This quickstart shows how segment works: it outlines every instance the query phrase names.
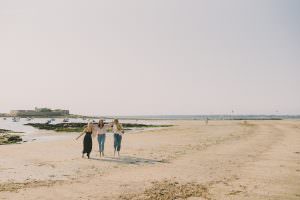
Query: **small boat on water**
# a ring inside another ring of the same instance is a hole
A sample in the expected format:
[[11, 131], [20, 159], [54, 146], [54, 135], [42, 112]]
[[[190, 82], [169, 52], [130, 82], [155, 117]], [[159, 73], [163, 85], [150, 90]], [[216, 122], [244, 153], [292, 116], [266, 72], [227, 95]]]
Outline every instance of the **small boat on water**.
[[64, 123], [69, 122], [69, 119], [66, 118], [64, 119], [63, 120]]
[[50, 124], [52, 121], [53, 120], [47, 120], [46, 124]]
[[8, 119], [4, 117], [3, 120], [4, 120]]
[[26, 119], [27, 121], [31, 121], [33, 119], [31, 117], [27, 117]]

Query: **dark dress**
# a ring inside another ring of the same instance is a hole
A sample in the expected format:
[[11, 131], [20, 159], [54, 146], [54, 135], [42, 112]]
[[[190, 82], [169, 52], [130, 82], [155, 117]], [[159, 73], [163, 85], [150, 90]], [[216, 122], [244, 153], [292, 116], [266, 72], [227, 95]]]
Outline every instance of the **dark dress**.
[[84, 135], [83, 146], [83, 154], [87, 153], [88, 159], [92, 150], [92, 135], [91, 137], [92, 133], [90, 132], [86, 132], [85, 137]]

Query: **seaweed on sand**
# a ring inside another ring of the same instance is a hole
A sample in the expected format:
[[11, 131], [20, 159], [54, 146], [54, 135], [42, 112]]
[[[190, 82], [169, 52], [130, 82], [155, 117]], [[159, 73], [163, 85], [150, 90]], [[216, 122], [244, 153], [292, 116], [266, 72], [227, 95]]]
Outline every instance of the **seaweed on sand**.
[[[60, 123], [56, 124], [38, 123], [29, 123], [24, 125], [32, 126], [39, 129], [46, 130], [51, 130], [59, 132], [80, 132], [86, 127], [86, 123]], [[122, 124], [125, 130], [130, 130], [133, 128], [150, 128], [169, 127], [173, 125], [155, 125], [137, 124], [124, 123]]]

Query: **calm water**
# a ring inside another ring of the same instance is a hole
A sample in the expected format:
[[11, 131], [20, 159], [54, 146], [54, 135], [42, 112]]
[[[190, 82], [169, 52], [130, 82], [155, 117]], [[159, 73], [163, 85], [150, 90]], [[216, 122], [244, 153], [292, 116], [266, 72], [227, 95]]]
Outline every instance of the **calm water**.
[[204, 120], [207, 118], [211, 120], [263, 120], [282, 119], [300, 119], [300, 115], [156, 115], [154, 116], [120, 116], [117, 118], [130, 119], [144, 119], [171, 120]]

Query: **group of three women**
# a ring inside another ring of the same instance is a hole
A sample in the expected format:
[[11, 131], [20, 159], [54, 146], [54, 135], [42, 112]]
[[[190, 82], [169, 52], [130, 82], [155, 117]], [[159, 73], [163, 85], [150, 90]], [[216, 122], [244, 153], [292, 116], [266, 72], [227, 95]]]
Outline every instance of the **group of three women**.
[[83, 148], [82, 157], [84, 157], [84, 154], [87, 154], [87, 157], [90, 158], [90, 154], [92, 150], [92, 135], [96, 135], [98, 140], [99, 146], [100, 157], [105, 155], [104, 154], [104, 146], [105, 142], [106, 134], [111, 127], [114, 134], [114, 155], [115, 157], [117, 151], [118, 157], [120, 154], [121, 146], [122, 136], [124, 132], [122, 125], [119, 123], [118, 119], [115, 119], [112, 123], [106, 124], [105, 124], [103, 120], [99, 120], [99, 124], [95, 125], [93, 123], [89, 122], [87, 126], [83, 131], [76, 139], [76, 140], [80, 138], [81, 136], [85, 134], [83, 142]]

